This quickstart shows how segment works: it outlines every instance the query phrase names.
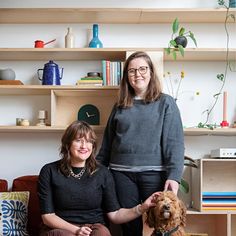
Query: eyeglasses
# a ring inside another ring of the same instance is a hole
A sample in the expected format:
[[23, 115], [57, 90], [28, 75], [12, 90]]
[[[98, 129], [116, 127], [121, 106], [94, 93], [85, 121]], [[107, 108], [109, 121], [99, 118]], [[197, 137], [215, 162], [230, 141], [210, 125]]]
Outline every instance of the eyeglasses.
[[135, 76], [137, 71], [142, 75], [146, 74], [148, 69], [148, 66], [142, 66], [137, 69], [131, 68], [128, 70], [128, 75], [131, 76]]
[[84, 144], [89, 145], [93, 145], [94, 141], [95, 140], [88, 139], [90, 140], [83, 139], [85, 138], [80, 138], [73, 140], [77, 143], [75, 144], [82, 145], [86, 145]]

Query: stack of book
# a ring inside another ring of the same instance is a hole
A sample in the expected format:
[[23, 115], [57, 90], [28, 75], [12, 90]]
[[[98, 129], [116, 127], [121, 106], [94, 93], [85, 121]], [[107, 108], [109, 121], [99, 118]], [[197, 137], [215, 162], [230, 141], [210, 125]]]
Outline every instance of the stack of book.
[[85, 86], [102, 86], [103, 84], [103, 79], [100, 77], [96, 77], [86, 76], [88, 77], [84, 77], [77, 81], [77, 85], [82, 86], [80, 85]]
[[236, 210], [236, 192], [203, 192], [202, 198], [202, 210]]
[[120, 80], [121, 80], [123, 69], [123, 64], [125, 63], [118, 61], [112, 61], [102, 60], [102, 69], [103, 85], [112, 86], [116, 86], [120, 84]]

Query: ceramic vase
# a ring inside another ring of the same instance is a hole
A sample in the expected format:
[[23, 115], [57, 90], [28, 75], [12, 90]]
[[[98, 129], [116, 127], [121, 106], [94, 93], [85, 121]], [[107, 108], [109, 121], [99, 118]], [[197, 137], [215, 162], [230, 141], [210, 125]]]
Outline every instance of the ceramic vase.
[[0, 80], [15, 80], [16, 75], [15, 74], [15, 73], [12, 69], [8, 68], [6, 69], [0, 69]]
[[74, 48], [74, 35], [72, 31], [72, 28], [70, 27], [69, 26], [68, 31], [65, 37], [65, 48]]
[[89, 47], [92, 48], [103, 48], [103, 45], [101, 41], [100, 40], [98, 34], [99, 36], [98, 24], [93, 24], [93, 37], [89, 44]]

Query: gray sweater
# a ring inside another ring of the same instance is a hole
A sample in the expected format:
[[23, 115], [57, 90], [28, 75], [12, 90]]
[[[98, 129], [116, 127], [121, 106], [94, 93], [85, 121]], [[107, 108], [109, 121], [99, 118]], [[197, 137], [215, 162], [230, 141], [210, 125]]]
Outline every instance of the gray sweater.
[[161, 98], [154, 102], [146, 104], [141, 100], [134, 100], [134, 105], [130, 108], [122, 109], [114, 106], [109, 118], [104, 134], [102, 145], [97, 158], [103, 164], [115, 170], [136, 172], [153, 170], [154, 171], [167, 171], [167, 178], [180, 182], [182, 175], [184, 160], [184, 139], [182, 123], [179, 110], [174, 99], [170, 96], [162, 93]]

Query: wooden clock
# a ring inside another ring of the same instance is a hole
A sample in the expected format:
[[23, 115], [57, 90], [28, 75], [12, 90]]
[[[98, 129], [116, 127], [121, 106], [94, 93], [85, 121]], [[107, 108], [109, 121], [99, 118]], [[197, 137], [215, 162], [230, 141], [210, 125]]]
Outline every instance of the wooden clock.
[[97, 107], [91, 104], [85, 104], [79, 109], [78, 114], [78, 120], [87, 122], [88, 124], [93, 125], [99, 125], [100, 123], [100, 113]]

